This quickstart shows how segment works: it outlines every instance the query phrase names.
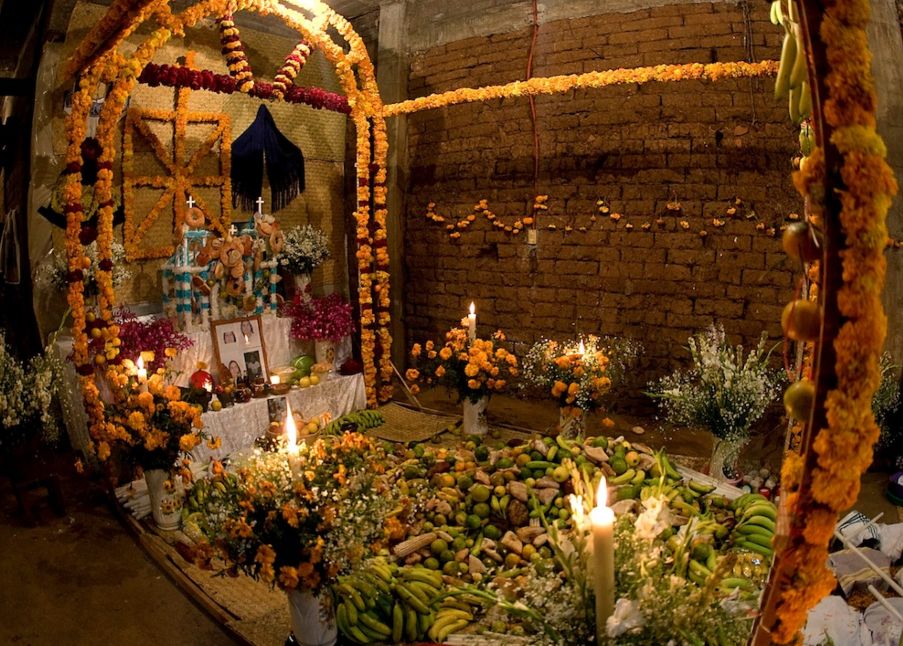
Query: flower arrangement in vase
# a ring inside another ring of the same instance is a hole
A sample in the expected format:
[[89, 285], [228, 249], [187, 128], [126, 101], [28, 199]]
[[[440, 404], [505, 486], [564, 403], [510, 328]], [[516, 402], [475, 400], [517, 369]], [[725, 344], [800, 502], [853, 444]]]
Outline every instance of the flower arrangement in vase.
[[678, 370], [652, 384], [648, 394], [657, 399], [667, 420], [676, 425], [701, 426], [710, 431], [716, 440], [712, 459], [711, 474], [718, 478], [734, 475], [734, 465], [739, 454], [749, 437], [751, 427], [762, 416], [769, 405], [774, 402], [782, 382], [781, 372], [768, 366], [771, 351], [766, 350], [767, 333], [763, 332], [756, 347], [745, 356], [742, 345], [732, 347], [728, 342], [722, 325], [713, 324], [710, 328], [689, 338], [688, 342], [692, 365], [688, 368]]
[[336, 360], [335, 343], [354, 332], [354, 326], [352, 315], [352, 307], [338, 294], [333, 294], [323, 297], [307, 298], [301, 293], [296, 293], [295, 298], [283, 307], [282, 314], [292, 318], [291, 333], [292, 338], [303, 341], [314, 341], [317, 363], [327, 365], [332, 369]]
[[44, 351], [24, 363], [17, 358], [6, 343], [4, 331], [0, 328], [0, 454], [35, 437], [48, 441], [55, 441], [60, 433], [53, 404], [61, 382], [62, 365], [52, 352], [55, 334]]
[[114, 323], [118, 325], [120, 344], [119, 348], [122, 359], [137, 361], [140, 355], [144, 355], [147, 369], [150, 373], [164, 367], [167, 361], [193, 345], [192, 338], [178, 331], [172, 320], [165, 317], [153, 317], [143, 320], [124, 307], [117, 310], [114, 315]]
[[[35, 284], [41, 289], [65, 292], [69, 287], [69, 273], [65, 248], [54, 251], [43, 261], [39, 265], [35, 275]], [[112, 266], [111, 273], [112, 283], [114, 287], [122, 286], [131, 278], [132, 274], [125, 256], [125, 248], [121, 243], [113, 242], [111, 247], [112, 253]], [[81, 270], [84, 280], [86, 296], [96, 296], [99, 290], [94, 269], [99, 266], [96, 239], [83, 247], [85, 257], [91, 260], [90, 265]]]
[[300, 294], [302, 299], [310, 299], [310, 273], [330, 257], [329, 240], [326, 234], [319, 229], [309, 224], [308, 225], [295, 227], [286, 232], [283, 248], [277, 259], [279, 267], [294, 277], [295, 294]]
[[[558, 403], [560, 411], [560, 432], [567, 436], [581, 436], [585, 429], [586, 413], [601, 407], [612, 386], [613, 364], [607, 351], [605, 340], [592, 335], [587, 335], [568, 342], [542, 340], [532, 346], [524, 359], [524, 378], [526, 383], [540, 388]], [[618, 360], [624, 363], [626, 353]]]
[[[468, 434], [484, 434], [487, 429], [483, 413], [491, 395], [508, 389], [509, 379], [518, 376], [518, 361], [516, 356], [500, 345], [506, 339], [502, 331], [497, 331], [491, 339], [468, 339], [468, 330], [461, 328], [453, 328], [447, 332], [444, 345], [439, 349], [431, 339], [422, 346], [418, 343], [412, 346], [411, 355], [415, 367], [407, 369], [406, 376], [409, 381], [420, 381], [428, 385], [440, 384], [457, 393], [459, 399], [464, 405], [464, 431]], [[415, 383], [412, 387], [415, 394], [420, 390]]]
[[[298, 443], [295, 451], [257, 452], [235, 465], [234, 470], [225, 471], [215, 462], [213, 478], [196, 483], [188, 502], [190, 509], [197, 510], [197, 531], [205, 540], [198, 546], [198, 561], [209, 563], [214, 556], [221, 557], [232, 571], [238, 571], [278, 587], [288, 593], [293, 610], [298, 604], [292, 597], [301, 594], [320, 607], [321, 614], [331, 615], [330, 596], [322, 592], [341, 575], [354, 571], [386, 541], [386, 522], [397, 501], [385, 475], [386, 453], [371, 439], [356, 432]], [[302, 628], [306, 631], [322, 631], [314, 640], [301, 639], [302, 643], [335, 643], [335, 622], [324, 626], [309, 625]]]

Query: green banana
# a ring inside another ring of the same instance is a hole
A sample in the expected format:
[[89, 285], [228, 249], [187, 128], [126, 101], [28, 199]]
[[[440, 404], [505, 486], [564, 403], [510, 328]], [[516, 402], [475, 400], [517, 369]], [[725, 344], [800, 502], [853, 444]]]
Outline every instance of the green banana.
[[755, 585], [747, 579], [736, 577], [729, 577], [722, 579], [719, 583], [719, 587], [728, 590], [738, 588], [749, 591], [755, 590]]
[[636, 469], [630, 468], [620, 475], [610, 478], [607, 482], [608, 485], [616, 485], [625, 484], [629, 482], [634, 478], [636, 474]]
[[636, 471], [636, 475], [631, 480], [631, 484], [636, 485], [642, 484], [645, 479], [646, 473], [640, 469]]
[[404, 631], [405, 637], [408, 642], [415, 642], [418, 637], [418, 613], [412, 608], [407, 605], [404, 609]]
[[544, 470], [550, 468], [555, 468], [560, 466], [556, 463], [543, 460], [532, 460], [523, 465], [527, 468], [533, 470]]
[[354, 641], [359, 644], [368, 644], [375, 640], [369, 637], [363, 632], [362, 632], [358, 626], [350, 626], [348, 632], [348, 636]]
[[559, 448], [557, 445], [553, 445], [548, 451], [545, 457], [546, 461], [550, 462], [554, 462], [554, 459], [558, 452]]
[[349, 624], [347, 618], [347, 609], [344, 603], [340, 602], [336, 608], [336, 625], [343, 634], [348, 634]]
[[346, 606], [346, 611], [349, 625], [356, 625], [359, 620], [358, 615], [358, 611], [355, 605], [349, 600], [345, 599], [342, 603]]
[[389, 635], [382, 636], [384, 635], [377, 631], [373, 630], [362, 624], [353, 627], [361, 633], [368, 639], [368, 643], [377, 642], [383, 642]]
[[779, 69], [775, 82], [774, 95], [777, 100], [786, 97], [791, 88], [790, 83], [792, 68], [796, 61], [796, 56], [797, 42], [789, 30], [785, 25], [785, 34], [782, 47]]
[[401, 599], [420, 614], [420, 615], [429, 614], [430, 611], [428, 606], [418, 597], [418, 595], [406, 588], [403, 584], [397, 583], [395, 587], [395, 591]]
[[437, 636], [437, 641], [440, 643], [444, 642], [448, 635], [459, 631], [468, 626], [469, 622], [466, 620], [460, 619], [448, 624], [446, 624], [442, 630], [438, 631]]
[[440, 591], [432, 585], [419, 580], [417, 581], [410, 581], [408, 584], [409, 589], [420, 593], [420, 597], [426, 605], [431, 605], [433, 599], [439, 595]]
[[370, 612], [362, 614], [359, 618], [362, 626], [377, 633], [384, 639], [389, 637], [392, 633], [392, 629], [383, 623], [374, 615]]
[[744, 522], [749, 518], [756, 516], [763, 516], [773, 521], [777, 521], [777, 509], [772, 503], [757, 503], [746, 508], [743, 513], [740, 520]]
[[[442, 583], [441, 574], [437, 571], [431, 570], [424, 567], [415, 567], [411, 568], [406, 568], [400, 571], [400, 576], [407, 581], [420, 581], [429, 585], [435, 588], [441, 587]], [[438, 595], [438, 590], [435, 591]]]
[[801, 87], [790, 88], [788, 95], [789, 109], [789, 113], [792, 123], [798, 124], [802, 121], [800, 114], [799, 107], [801, 91], [802, 91]]
[[672, 466], [667, 456], [662, 452], [662, 463], [665, 471], [665, 475], [675, 480], [680, 480], [681, 476], [679, 472]]
[[799, 112], [801, 120], [809, 118], [812, 113], [812, 108], [811, 87], [807, 80], [801, 84], [801, 90], [799, 102]]
[[752, 543], [771, 549], [773, 549], [773, 537], [767, 537], [761, 534], [754, 533], [746, 535], [743, 539], [747, 544]]
[[340, 593], [345, 599], [350, 599], [358, 611], [362, 612], [366, 610], [366, 605], [358, 591], [346, 582], [342, 582], [335, 587], [336, 591]]
[[403, 636], [404, 624], [404, 612], [400, 603], [395, 601], [392, 612], [392, 642], [397, 643], [401, 642]]
[[705, 565], [708, 570], [713, 571], [717, 568], [717, 552], [714, 550], [712, 550], [707, 557]]
[[711, 576], [712, 572], [704, 565], [695, 560], [691, 559], [689, 562], [689, 570], [692, 574], [694, 572], [704, 580]]
[[773, 549], [759, 545], [759, 544], [744, 540], [740, 540], [734, 544], [741, 548], [758, 553], [769, 558], [773, 556]]
[[422, 636], [427, 634], [429, 629], [435, 621], [435, 614], [431, 612], [419, 614], [417, 619], [418, 621], [418, 634]]
[[760, 525], [750, 524], [741, 524], [735, 528], [735, 532], [742, 535], [762, 535], [770, 538], [774, 535], [773, 531]]
[[799, 88], [807, 78], [806, 52], [802, 40], [802, 35], [801, 30], [798, 25], [793, 25], [792, 30], [796, 43], [796, 54], [793, 66], [791, 70], [789, 83], [791, 88]]
[[708, 484], [696, 481], [692, 479], [688, 481], [687, 485], [690, 490], [697, 494], [704, 495], [711, 493], [716, 489], [715, 485]]

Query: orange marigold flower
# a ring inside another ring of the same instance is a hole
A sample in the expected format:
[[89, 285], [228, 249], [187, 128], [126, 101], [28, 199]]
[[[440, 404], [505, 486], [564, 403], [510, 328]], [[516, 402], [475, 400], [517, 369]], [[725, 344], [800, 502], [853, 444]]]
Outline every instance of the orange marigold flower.
[[174, 385], [169, 385], [164, 388], [163, 393], [164, 397], [169, 400], [173, 402], [181, 400], [181, 395], [180, 391], [178, 387]]
[[412, 368], [407, 370], [405, 374], [406, 378], [410, 381], [416, 381], [420, 376], [420, 372], [416, 369]]
[[477, 390], [480, 388], [480, 384], [477, 380], [473, 379], [469, 379], [467, 383], [468, 387], [472, 390]]
[[476, 377], [480, 370], [479, 366], [475, 363], [468, 363], [465, 367], [464, 372], [466, 376], [471, 378]]
[[435, 372], [435, 376], [439, 378], [441, 378], [446, 374], [446, 370], [445, 367], [440, 365], [436, 368]]
[[296, 568], [289, 566], [283, 566], [280, 568], [278, 580], [280, 585], [285, 589], [294, 589], [298, 587], [299, 581], [298, 571]]
[[419, 343], [415, 343], [412, 347], [411, 351], [411, 355], [415, 358], [420, 356], [422, 351], [421, 345]]
[[447, 346], [442, 348], [439, 352], [439, 357], [443, 360], [447, 360], [451, 358], [452, 354], [452, 349]]

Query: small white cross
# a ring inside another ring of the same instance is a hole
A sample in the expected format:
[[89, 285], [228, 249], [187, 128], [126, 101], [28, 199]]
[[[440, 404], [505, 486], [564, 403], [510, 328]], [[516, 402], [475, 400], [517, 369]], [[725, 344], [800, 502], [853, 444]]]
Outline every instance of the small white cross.
[[195, 201], [191, 195], [189, 195], [187, 202], [189, 209], [193, 208], [196, 202]]
[[262, 207], [264, 203], [264, 201], [262, 197], [258, 197], [258, 198], [256, 202], [258, 206], [258, 213], [262, 213]]
[[229, 230], [230, 235], [234, 237], [238, 230], [234, 224], [231, 224]]

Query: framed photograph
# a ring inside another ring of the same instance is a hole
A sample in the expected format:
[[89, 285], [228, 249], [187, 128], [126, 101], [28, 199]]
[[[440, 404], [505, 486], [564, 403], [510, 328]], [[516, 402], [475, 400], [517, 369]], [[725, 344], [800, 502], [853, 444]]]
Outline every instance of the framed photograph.
[[284, 425], [287, 417], [287, 398], [284, 396], [278, 396], [276, 397], [271, 397], [267, 399], [269, 423], [275, 422]]
[[267, 382], [269, 378], [266, 349], [259, 315], [241, 318], [211, 322], [211, 331], [220, 379], [230, 379], [234, 382], [243, 379], [252, 382], [260, 378]]

